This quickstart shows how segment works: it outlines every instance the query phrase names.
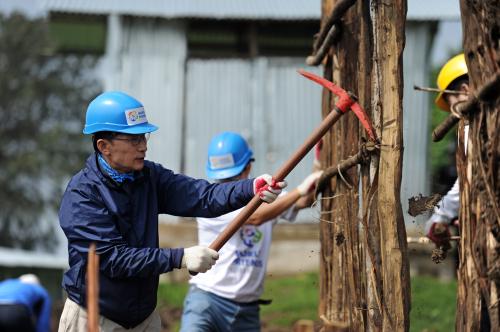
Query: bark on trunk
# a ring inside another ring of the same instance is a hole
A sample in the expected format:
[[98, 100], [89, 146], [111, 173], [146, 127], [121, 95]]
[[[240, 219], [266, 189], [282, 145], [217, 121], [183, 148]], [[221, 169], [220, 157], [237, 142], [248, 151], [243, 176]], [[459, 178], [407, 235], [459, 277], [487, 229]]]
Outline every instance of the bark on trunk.
[[[469, 120], [469, 129], [467, 154], [462, 147], [457, 150], [457, 162], [459, 173], [461, 194], [460, 199], [460, 264], [458, 274], [458, 289], [456, 327], [456, 331], [500, 331], [500, 308], [499, 304], [500, 276], [500, 158], [499, 130], [500, 126], [500, 104], [498, 100], [482, 104], [470, 114], [468, 119], [462, 120], [459, 127], [459, 136], [463, 142], [465, 121]], [[482, 1], [460, 0], [464, 41], [464, 51], [469, 73], [470, 84], [474, 92], [491, 77], [500, 71], [500, 1]]]
[[[374, 1], [359, 1], [347, 11], [342, 20], [339, 40], [330, 50], [324, 64], [324, 76], [357, 95], [360, 104], [373, 120], [382, 144], [379, 154], [372, 157], [371, 164], [362, 166], [359, 171], [356, 167], [332, 179], [330, 187], [323, 192], [322, 209], [322, 221], [320, 229], [321, 248], [320, 299], [319, 313], [323, 320], [325, 331], [347, 330], [352, 331], [406, 331], [409, 327], [410, 294], [406, 234], [400, 201], [400, 190], [402, 163], [402, 95], [403, 91], [402, 68], [402, 58], [406, 12], [406, 0]], [[356, 116], [349, 111], [326, 136], [323, 157], [323, 166], [333, 166], [357, 153], [362, 139], [366, 135]], [[329, 93], [323, 92], [323, 116], [330, 112], [336, 101]], [[322, 23], [324, 24], [337, 1], [322, 0]]]

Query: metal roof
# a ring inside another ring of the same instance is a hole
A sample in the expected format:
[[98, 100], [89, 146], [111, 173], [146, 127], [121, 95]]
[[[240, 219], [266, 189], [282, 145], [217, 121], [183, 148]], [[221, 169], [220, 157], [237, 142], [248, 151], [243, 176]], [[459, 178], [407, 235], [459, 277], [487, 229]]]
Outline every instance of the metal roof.
[[226, 19], [256, 19], [289, 20], [314, 20], [320, 17], [320, 1], [288, 0], [176, 0], [145, 0], [141, 1], [131, 0], [42, 0], [44, 8], [49, 11], [100, 14], [114, 13], [141, 16], [151, 16], [169, 18], [180, 18], [184, 17]]
[[0, 266], [17, 267], [33, 267], [65, 269], [68, 267], [68, 262], [66, 257], [49, 254], [10, 248], [0, 247]]
[[459, 1], [453, 0], [408, 0], [408, 7], [407, 18], [410, 20], [422, 21], [425, 20], [460, 20], [461, 17]]
[[[321, 0], [303, 0], [144, 0], [140, 1], [132, 0], [40, 0], [43, 9], [52, 12], [60, 12], [94, 14], [106, 14], [113, 13], [137, 16], [148, 16], [168, 18], [195, 18], [271, 20], [314, 20], [319, 19], [321, 12]], [[460, 20], [459, 2], [455, 0], [408, 0], [407, 20]]]

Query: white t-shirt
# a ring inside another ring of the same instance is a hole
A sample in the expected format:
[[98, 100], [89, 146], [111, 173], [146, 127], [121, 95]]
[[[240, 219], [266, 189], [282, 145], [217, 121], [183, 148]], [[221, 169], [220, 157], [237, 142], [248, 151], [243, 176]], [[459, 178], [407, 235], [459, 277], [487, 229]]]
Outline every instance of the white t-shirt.
[[[200, 273], [190, 279], [190, 283], [201, 289], [231, 300], [244, 303], [258, 300], [263, 291], [263, 285], [272, 237], [272, 229], [279, 219], [285, 219], [292, 222], [298, 214], [292, 206], [277, 218], [264, 223], [260, 226], [244, 225], [219, 251], [219, 258], [214, 266], [205, 273]], [[199, 244], [207, 246], [216, 238], [237, 215], [242, 209], [214, 218], [197, 218]]]

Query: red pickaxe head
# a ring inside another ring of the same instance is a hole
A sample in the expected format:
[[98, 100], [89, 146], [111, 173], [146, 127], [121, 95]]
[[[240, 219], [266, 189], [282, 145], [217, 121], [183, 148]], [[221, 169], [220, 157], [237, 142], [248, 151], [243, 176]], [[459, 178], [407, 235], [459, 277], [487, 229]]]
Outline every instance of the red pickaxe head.
[[331, 91], [339, 97], [339, 98], [335, 105], [336, 110], [342, 113], [346, 113], [350, 109], [354, 112], [367, 132], [371, 140], [378, 143], [378, 140], [374, 129], [366, 113], [359, 104], [356, 97], [352, 94], [337, 86], [333, 83], [324, 78], [311, 73], [300, 69], [299, 73], [309, 79], [321, 85]]

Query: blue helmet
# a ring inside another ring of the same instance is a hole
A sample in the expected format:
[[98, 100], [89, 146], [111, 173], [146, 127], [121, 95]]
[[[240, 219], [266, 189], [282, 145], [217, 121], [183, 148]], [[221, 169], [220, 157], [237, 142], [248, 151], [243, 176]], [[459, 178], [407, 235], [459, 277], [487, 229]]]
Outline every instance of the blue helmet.
[[246, 141], [241, 135], [230, 132], [224, 132], [213, 137], [209, 145], [208, 152], [208, 158], [206, 168], [207, 177], [216, 180], [231, 178], [241, 173], [251, 159], [253, 154]]
[[85, 134], [91, 134], [102, 131], [107, 131], [124, 133], [129, 134], [142, 134], [152, 132], [158, 129], [158, 127], [148, 123], [143, 105], [136, 99], [122, 92], [114, 91], [110, 92], [104, 92], [91, 101], [87, 109], [85, 126], [83, 132]]

